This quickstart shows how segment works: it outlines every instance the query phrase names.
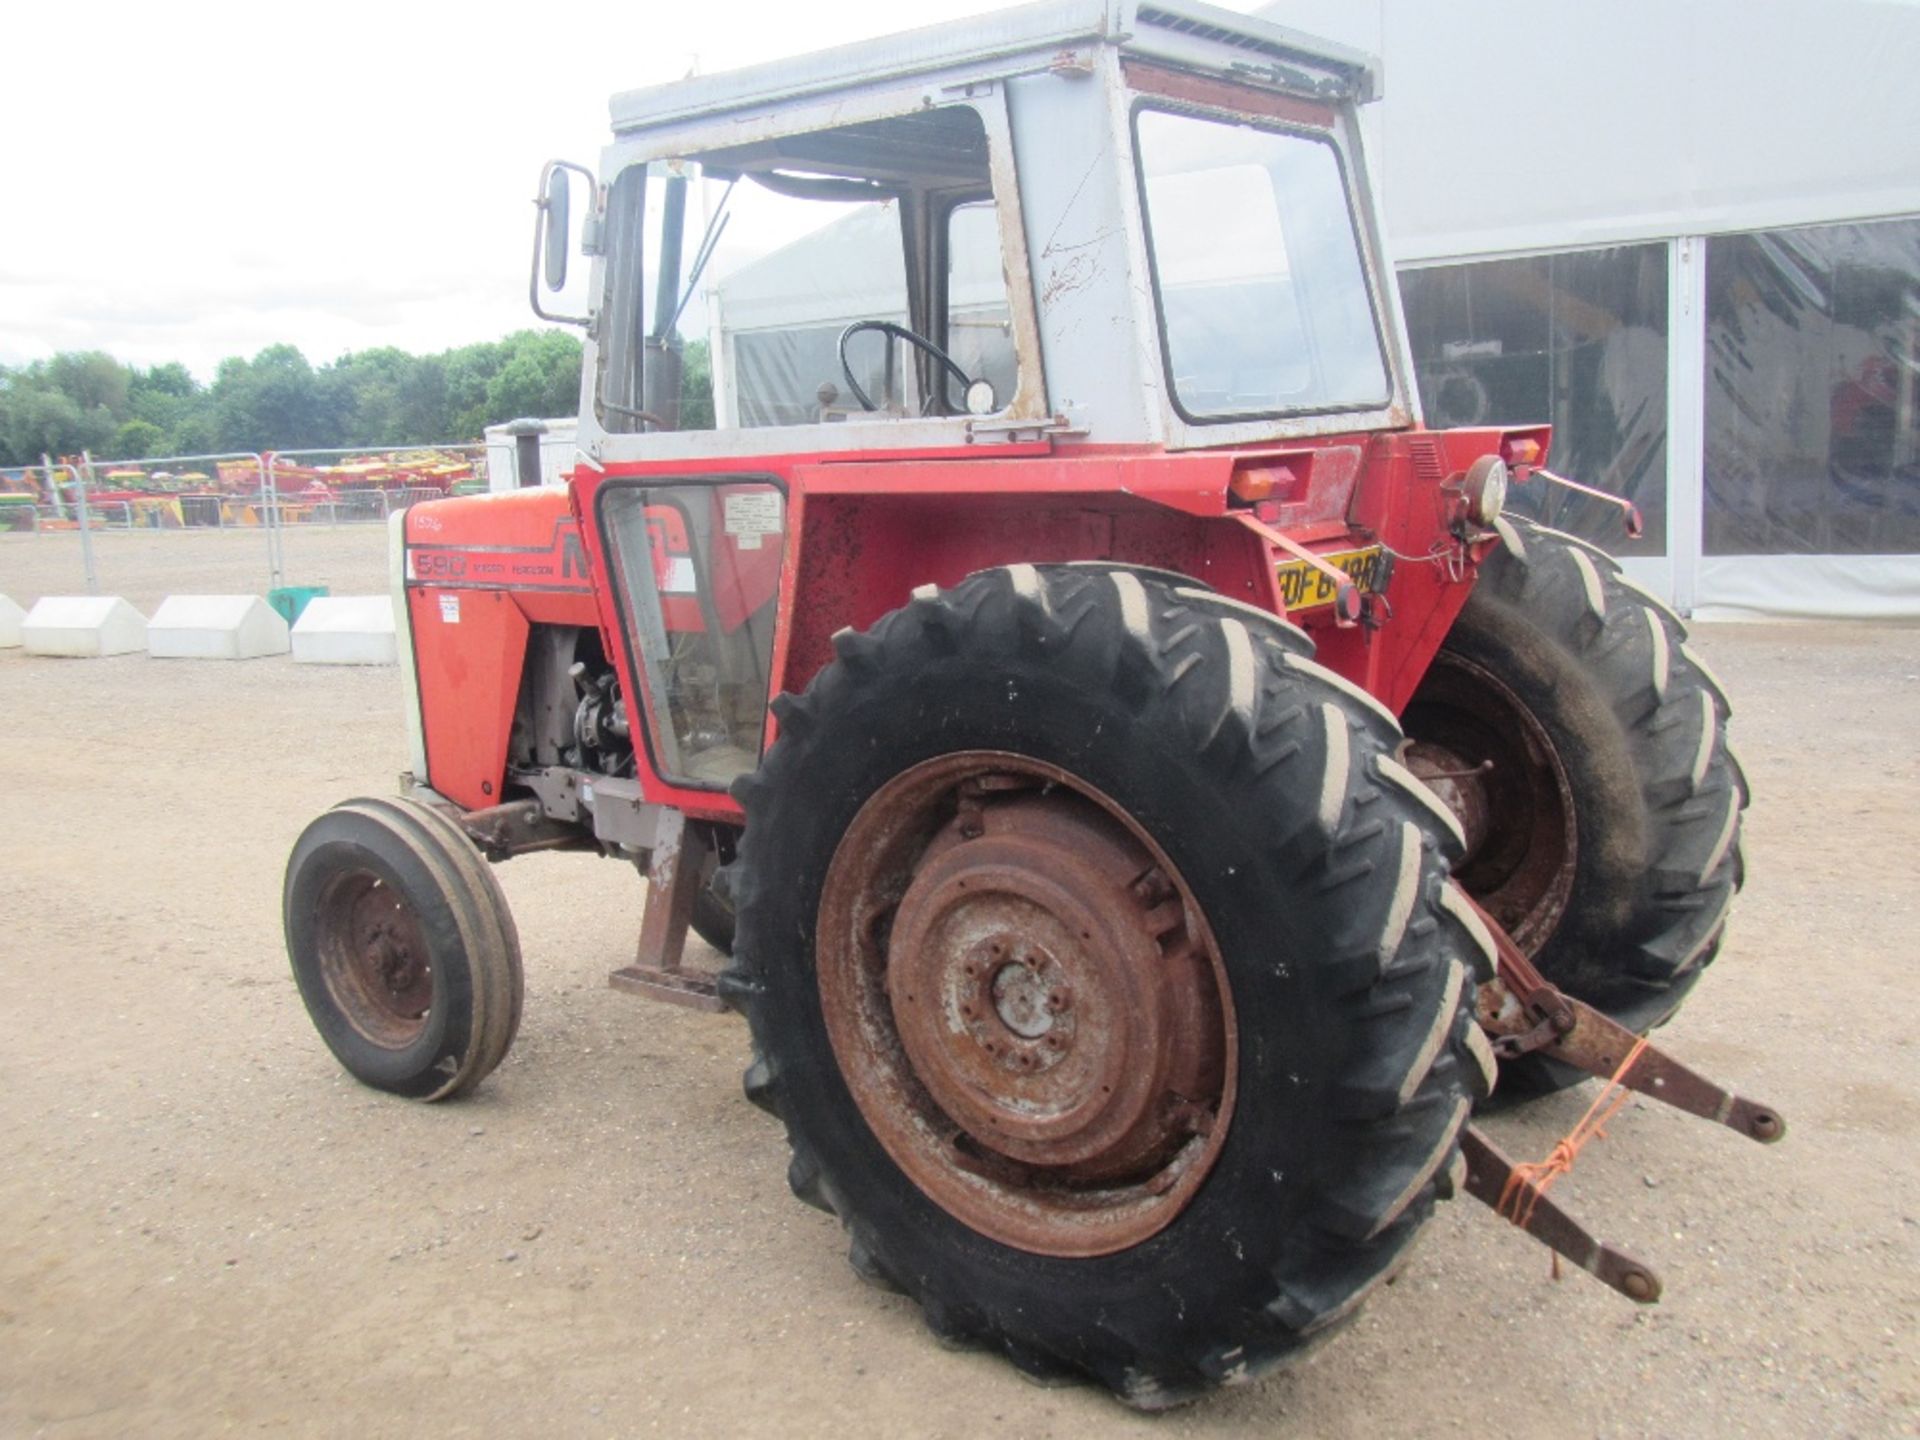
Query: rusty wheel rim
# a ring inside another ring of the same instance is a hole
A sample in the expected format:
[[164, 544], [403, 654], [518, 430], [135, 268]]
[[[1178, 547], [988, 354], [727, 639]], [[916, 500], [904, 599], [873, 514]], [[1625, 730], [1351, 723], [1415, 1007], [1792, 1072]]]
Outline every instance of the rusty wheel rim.
[[829, 1041], [857, 1108], [889, 1155], [933, 1202], [981, 1234], [1027, 1251], [1062, 1256], [1105, 1255], [1144, 1241], [1185, 1210], [1221, 1151], [1233, 1110], [1236, 1051], [1231, 991], [1205, 916], [1170, 860], [1117, 803], [1058, 768], [1009, 753], [978, 751], [939, 757], [901, 773], [867, 800], [835, 850], [821, 895], [817, 948], [818, 979]]
[[368, 1041], [390, 1049], [404, 1049], [425, 1029], [433, 998], [433, 975], [430, 954], [417, 916], [395, 887], [371, 871], [355, 870], [332, 878], [318, 901], [317, 933], [320, 974], [336, 1007]]
[[1526, 954], [1536, 954], [1555, 930], [1568, 905], [1575, 874], [1579, 843], [1572, 788], [1563, 763], [1542, 725], [1513, 691], [1484, 668], [1455, 654], [1442, 653], [1435, 661], [1409, 713], [1405, 764], [1438, 795], [1461, 823], [1467, 851], [1453, 869], [1454, 877], [1501, 925]]

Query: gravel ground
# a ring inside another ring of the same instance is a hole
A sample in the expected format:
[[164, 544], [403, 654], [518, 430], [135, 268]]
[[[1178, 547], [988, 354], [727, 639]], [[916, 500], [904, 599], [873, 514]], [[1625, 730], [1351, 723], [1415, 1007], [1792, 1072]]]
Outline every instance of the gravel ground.
[[[1475, 1430], [1590, 1435], [1916, 1435], [1920, 1413], [1920, 1070], [1908, 1026], [1920, 888], [1920, 630], [1828, 625], [1702, 627], [1697, 644], [1736, 696], [1736, 739], [1753, 784], [1746, 888], [1725, 953], [1666, 1037], [1683, 1057], [1783, 1109], [1792, 1133], [1771, 1151], [1659, 1108], [1634, 1106], [1555, 1193], [1665, 1278], [1665, 1302], [1639, 1310], [1578, 1274], [1551, 1281], [1545, 1252], [1469, 1201], [1442, 1208], [1405, 1274], [1345, 1334], [1293, 1371], [1152, 1421], [1085, 1389], [1035, 1390], [995, 1358], [938, 1350], [907, 1303], [858, 1283], [834, 1223], [789, 1198], [779, 1129], [739, 1097], [744, 1027], [612, 994], [604, 975], [630, 955], [642, 890], [630, 868], [575, 856], [529, 856], [502, 869], [528, 958], [528, 1009], [515, 1053], [471, 1101], [433, 1108], [389, 1099], [349, 1082], [311, 1031], [286, 971], [277, 913], [282, 864], [301, 825], [339, 797], [388, 790], [404, 759], [395, 671], [145, 660], [44, 661], [0, 651], [0, 781], [14, 798], [0, 853], [0, 1435], [200, 1436], [221, 1431], [397, 1435], [1201, 1435], [1430, 1436]], [[103, 536], [102, 582], [146, 610], [171, 590], [257, 589], [265, 579], [261, 536]], [[382, 586], [381, 537], [352, 531], [292, 537], [288, 576], [362, 594]], [[0, 590], [19, 600], [81, 587], [71, 537], [0, 537]], [[1510, 1151], [1543, 1155], [1586, 1105], [1580, 1091], [1491, 1122]]]

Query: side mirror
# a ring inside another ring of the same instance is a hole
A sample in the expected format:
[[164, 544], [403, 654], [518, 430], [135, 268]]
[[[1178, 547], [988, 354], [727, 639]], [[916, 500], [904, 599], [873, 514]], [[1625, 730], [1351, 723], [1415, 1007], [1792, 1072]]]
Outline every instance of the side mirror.
[[571, 185], [568, 170], [558, 165], [548, 167], [543, 196], [539, 202], [543, 215], [544, 278], [548, 290], [557, 293], [564, 288], [568, 269], [570, 237], [570, 199]]
[[544, 166], [535, 200], [536, 218], [528, 299], [535, 314], [544, 320], [586, 326], [589, 316], [551, 313], [542, 306], [541, 282], [549, 293], [559, 293], [566, 286], [572, 242], [571, 201], [574, 175], [580, 176], [586, 184], [587, 210], [580, 225], [580, 243], [583, 253], [592, 254], [598, 251], [598, 218], [593, 214], [596, 181], [592, 171], [571, 162], [555, 160]]

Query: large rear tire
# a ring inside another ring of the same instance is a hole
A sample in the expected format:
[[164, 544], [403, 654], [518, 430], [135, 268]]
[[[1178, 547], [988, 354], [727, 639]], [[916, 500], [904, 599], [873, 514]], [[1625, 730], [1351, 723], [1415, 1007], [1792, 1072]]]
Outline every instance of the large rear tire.
[[805, 695], [776, 701], [779, 735], [758, 772], [736, 785], [748, 818], [733, 877], [739, 944], [721, 988], [753, 1028], [748, 1096], [786, 1122], [794, 1193], [841, 1217], [859, 1273], [912, 1296], [943, 1341], [995, 1347], [1029, 1375], [1092, 1377], [1135, 1406], [1158, 1409], [1262, 1370], [1330, 1332], [1398, 1265], [1436, 1198], [1453, 1193], [1459, 1129], [1493, 1072], [1470, 1002], [1491, 960], [1445, 876], [1459, 839], [1450, 817], [1391, 757], [1401, 735], [1391, 714], [1310, 659], [1311, 642], [1275, 617], [1161, 575], [1106, 566], [1013, 566], [922, 591], [866, 633], [845, 632]]
[[[1670, 610], [1627, 580], [1610, 556], [1572, 537], [1511, 517], [1500, 522], [1504, 543], [1483, 565], [1473, 593], [1402, 719], [1411, 741], [1407, 760], [1457, 812], [1470, 843], [1454, 877], [1502, 923], [1547, 979], [1642, 1034], [1672, 1017], [1715, 954], [1742, 872], [1739, 833], [1747, 786], [1726, 737], [1729, 707], [1723, 690], [1686, 644], [1686, 627]], [[1502, 1099], [1560, 1089], [1585, 1077], [1577, 1070], [1529, 1055], [1502, 1066]]]
[[320, 1035], [346, 1070], [369, 1086], [413, 1098], [439, 1101], [469, 1092], [504, 1059], [518, 1028], [524, 989], [517, 932], [499, 885], [471, 840], [443, 815], [411, 801], [381, 798], [349, 800], [316, 818], [298, 838], [289, 860], [284, 891], [284, 923], [290, 963], [303, 1000]]

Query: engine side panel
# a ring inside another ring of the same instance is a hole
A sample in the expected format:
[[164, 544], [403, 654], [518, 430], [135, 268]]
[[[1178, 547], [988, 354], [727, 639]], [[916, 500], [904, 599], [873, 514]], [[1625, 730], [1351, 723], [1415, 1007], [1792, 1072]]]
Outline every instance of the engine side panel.
[[577, 625], [597, 630], [599, 619], [588, 561], [564, 491], [531, 489], [502, 495], [464, 497], [414, 506], [405, 516], [404, 587], [413, 634], [427, 768], [426, 783], [468, 809], [500, 803], [515, 709], [521, 688], [530, 623]]

